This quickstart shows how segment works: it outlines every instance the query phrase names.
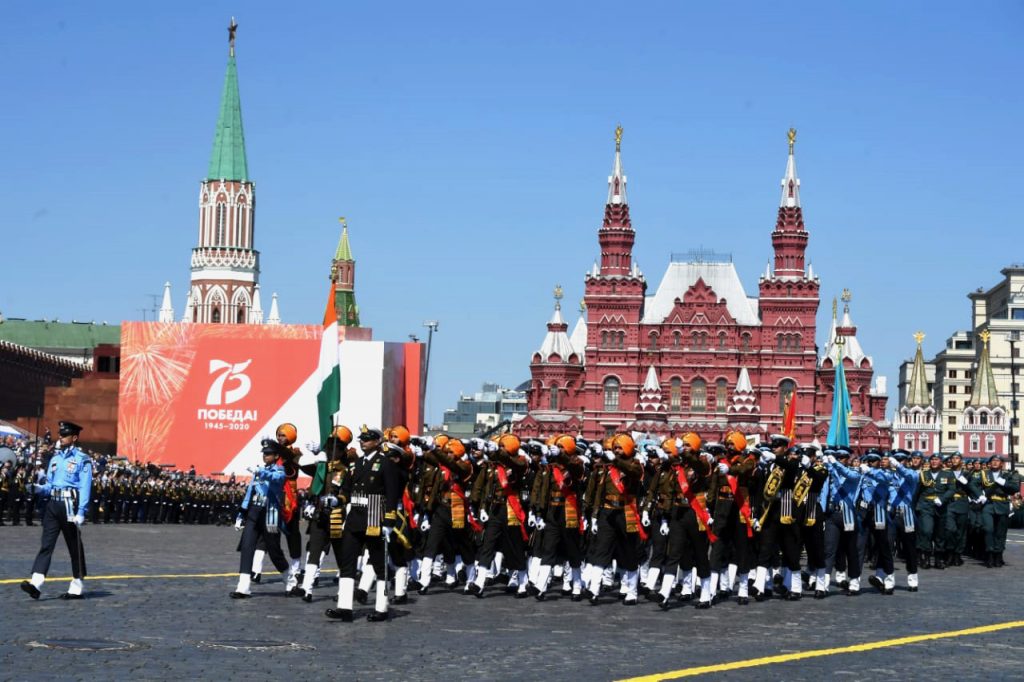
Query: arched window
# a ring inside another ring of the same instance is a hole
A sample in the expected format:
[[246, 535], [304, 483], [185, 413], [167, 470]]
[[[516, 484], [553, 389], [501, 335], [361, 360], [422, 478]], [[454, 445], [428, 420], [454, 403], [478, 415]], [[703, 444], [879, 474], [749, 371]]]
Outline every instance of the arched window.
[[550, 389], [550, 395], [549, 410], [559, 410], [559, 390], [557, 386], [552, 386]]
[[626, 336], [625, 332], [620, 331], [618, 334], [618, 349], [625, 349], [625, 336]]
[[246, 324], [246, 312], [244, 306], [239, 306], [236, 316], [236, 322], [239, 324]]
[[913, 435], [907, 435], [905, 438], [905, 445], [906, 449], [910, 450], [914, 450], [915, 441]]
[[980, 437], [976, 434], [972, 434], [970, 440], [970, 452], [980, 452]]
[[608, 331], [601, 331], [601, 348], [608, 348]]
[[224, 245], [225, 235], [226, 213], [226, 203], [218, 203], [216, 206], [216, 220], [215, 241], [215, 245], [221, 246]]
[[678, 412], [681, 408], [681, 385], [682, 383], [680, 377], [673, 377], [670, 382], [670, 410]]
[[211, 312], [211, 323], [221, 323], [221, 311], [219, 306], [214, 306]]
[[796, 385], [792, 380], [787, 379], [782, 382], [779, 387], [779, 410], [781, 414], [784, 411], [787, 400], [795, 391]]
[[978, 423], [981, 425], [988, 425], [988, 412], [978, 412]]
[[727, 395], [727, 381], [723, 378], [721, 378], [716, 381], [716, 405], [715, 403], [716, 412], [723, 413], [726, 411], [728, 398]]
[[678, 332], [673, 332], [673, 347], [678, 348], [681, 344], [681, 334]]
[[619, 408], [620, 386], [619, 380], [614, 377], [608, 377], [604, 382], [604, 411], [617, 411]]
[[691, 410], [697, 412], [701, 412], [705, 411], [707, 406], [706, 383], [703, 379], [695, 379], [691, 385], [691, 393], [690, 400]]
[[692, 332], [691, 346], [694, 350], [699, 348], [699, 335], [697, 331]]
[[741, 338], [741, 350], [745, 351], [749, 351], [751, 346], [751, 338], [750, 334], [744, 333]]
[[987, 453], [991, 453], [995, 452], [995, 447], [996, 443], [994, 435], [990, 434], [986, 436], [986, 444], [985, 448]]
[[658, 336], [656, 332], [651, 332], [649, 336], [649, 348], [652, 350], [656, 350], [658, 346]]
[[779, 334], [777, 337], [777, 351], [781, 351], [785, 349], [785, 335]]
[[718, 336], [718, 349], [725, 349], [727, 341], [727, 336], [725, 332], [721, 332]]

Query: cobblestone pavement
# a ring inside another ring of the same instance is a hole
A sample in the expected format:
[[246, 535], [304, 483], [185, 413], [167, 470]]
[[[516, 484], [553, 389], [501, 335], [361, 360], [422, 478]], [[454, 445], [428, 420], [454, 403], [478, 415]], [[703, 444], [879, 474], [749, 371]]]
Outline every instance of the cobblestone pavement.
[[[86, 600], [67, 602], [57, 598], [68, 583], [50, 580], [40, 601], [32, 601], [14, 584], [0, 584], [0, 680], [189, 679], [248, 680], [278, 676], [310, 680], [337, 673], [354, 680], [480, 680], [608, 680], [741, 660], [1024, 620], [1024, 532], [1011, 531], [1006, 568], [991, 571], [972, 561], [960, 569], [921, 572], [921, 592], [882, 597], [869, 588], [857, 599], [835, 594], [823, 601], [721, 604], [706, 612], [680, 606], [665, 614], [649, 603], [627, 608], [610, 600], [596, 607], [553, 597], [543, 603], [513, 599], [497, 592], [480, 600], [441, 590], [394, 609], [387, 624], [331, 622], [322, 615], [335, 599], [333, 580], [318, 589], [312, 605], [284, 595], [280, 575], [267, 575], [250, 600], [230, 601], [231, 577], [86, 580]], [[815, 680], [835, 677], [846, 680], [1021, 679], [1024, 662], [1024, 627], [989, 633], [711, 674], [712, 679]], [[92, 576], [229, 573], [237, 570], [236, 535], [229, 527], [85, 526], [84, 535], [89, 569]], [[0, 581], [27, 578], [40, 536], [40, 527], [0, 528]], [[82, 651], [40, 648], [37, 644], [62, 639], [109, 640], [133, 646], [122, 650]], [[67, 550], [59, 543], [50, 576], [69, 576]], [[280, 646], [257, 651], [244, 646], [260, 642]]]

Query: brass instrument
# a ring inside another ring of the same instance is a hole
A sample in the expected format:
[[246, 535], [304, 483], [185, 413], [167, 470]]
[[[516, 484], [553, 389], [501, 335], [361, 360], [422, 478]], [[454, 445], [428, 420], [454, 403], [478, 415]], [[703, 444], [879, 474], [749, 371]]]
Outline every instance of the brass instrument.
[[793, 488], [793, 499], [796, 506], [801, 506], [805, 504], [811, 487], [812, 481], [811, 477], [807, 471], [804, 471]]
[[758, 529], [763, 526], [772, 505], [776, 499], [781, 485], [784, 473], [782, 467], [774, 467], [765, 484], [763, 492], [764, 504], [764, 510], [758, 522]]

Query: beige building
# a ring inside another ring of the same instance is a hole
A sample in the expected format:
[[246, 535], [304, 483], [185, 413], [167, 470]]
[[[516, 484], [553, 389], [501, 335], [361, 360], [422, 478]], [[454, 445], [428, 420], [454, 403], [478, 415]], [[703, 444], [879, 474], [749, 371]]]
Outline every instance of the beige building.
[[[970, 331], [957, 331], [947, 339], [945, 348], [924, 365], [927, 387], [940, 425], [938, 449], [944, 452], [960, 451], [968, 457], [1008, 454], [1018, 463], [1022, 462], [1019, 402], [1021, 398], [1021, 351], [1024, 346], [1024, 264], [1015, 264], [1001, 270], [1004, 279], [988, 290], [981, 288], [967, 295], [972, 302]], [[914, 398], [914, 361], [905, 361], [899, 369], [899, 403], [896, 424], [901, 410], [908, 413]], [[894, 427], [896, 447], [905, 447], [900, 439], [901, 429]], [[983, 362], [986, 344], [982, 340], [984, 332], [988, 340], [987, 368]]]

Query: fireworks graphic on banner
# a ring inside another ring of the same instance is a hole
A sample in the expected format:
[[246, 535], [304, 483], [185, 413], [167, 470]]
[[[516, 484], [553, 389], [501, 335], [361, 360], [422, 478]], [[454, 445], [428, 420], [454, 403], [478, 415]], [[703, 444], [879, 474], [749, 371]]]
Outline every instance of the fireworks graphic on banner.
[[165, 404], [180, 392], [187, 377], [193, 353], [188, 352], [189, 325], [172, 323], [164, 325], [126, 325], [122, 342], [125, 346], [136, 349], [135, 353], [126, 358], [121, 371], [122, 392], [127, 396], [131, 396], [138, 404]]

